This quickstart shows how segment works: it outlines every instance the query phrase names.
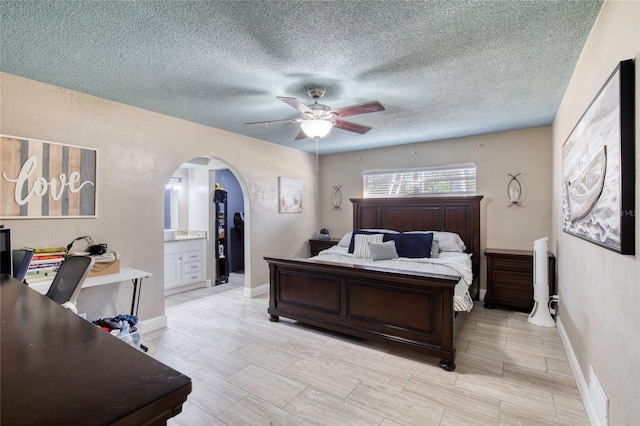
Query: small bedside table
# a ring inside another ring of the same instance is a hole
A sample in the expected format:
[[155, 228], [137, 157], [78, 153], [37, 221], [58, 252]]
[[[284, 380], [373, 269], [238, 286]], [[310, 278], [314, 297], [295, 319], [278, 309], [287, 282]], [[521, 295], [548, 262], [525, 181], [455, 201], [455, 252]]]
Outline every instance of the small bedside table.
[[[533, 295], [533, 251], [525, 250], [486, 249], [484, 253], [487, 259], [487, 292], [484, 298], [485, 308], [492, 309], [494, 304], [504, 305], [524, 310], [531, 310], [534, 302]], [[549, 268], [549, 294], [553, 295], [555, 291], [555, 257], [549, 252], [548, 256]]]
[[341, 240], [335, 239], [326, 240], [314, 239], [309, 239], [309, 241], [311, 256], [316, 256], [321, 251], [327, 249], [336, 245]]

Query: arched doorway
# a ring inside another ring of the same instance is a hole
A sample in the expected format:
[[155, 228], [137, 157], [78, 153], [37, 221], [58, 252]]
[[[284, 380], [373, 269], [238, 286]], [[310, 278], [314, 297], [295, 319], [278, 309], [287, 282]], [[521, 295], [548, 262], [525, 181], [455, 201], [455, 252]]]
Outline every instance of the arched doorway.
[[[164, 213], [165, 241], [165, 296], [205, 287], [228, 284], [230, 276], [235, 286], [240, 279], [245, 291], [250, 281], [250, 263], [245, 260], [249, 252], [249, 223], [248, 210], [249, 202], [245, 183], [235, 168], [223, 160], [207, 156], [201, 156], [186, 161], [171, 175], [165, 191]], [[225, 189], [225, 221], [218, 220], [217, 204], [214, 202], [216, 187]], [[219, 250], [222, 241], [225, 250]]]

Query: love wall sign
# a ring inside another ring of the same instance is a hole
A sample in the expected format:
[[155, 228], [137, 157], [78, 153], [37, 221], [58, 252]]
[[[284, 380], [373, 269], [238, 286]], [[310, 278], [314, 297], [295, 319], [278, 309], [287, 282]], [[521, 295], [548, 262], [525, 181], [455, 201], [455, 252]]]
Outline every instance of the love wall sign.
[[96, 204], [97, 150], [56, 143], [5, 135], [0, 135], [0, 218], [6, 219], [51, 218], [85, 218], [96, 217]]

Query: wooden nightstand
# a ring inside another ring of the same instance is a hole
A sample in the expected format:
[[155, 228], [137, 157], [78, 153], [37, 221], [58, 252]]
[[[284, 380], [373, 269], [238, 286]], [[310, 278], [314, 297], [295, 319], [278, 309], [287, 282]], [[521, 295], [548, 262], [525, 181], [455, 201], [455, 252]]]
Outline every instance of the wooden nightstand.
[[[486, 249], [484, 253], [487, 258], [487, 292], [484, 298], [485, 307], [491, 309], [496, 304], [508, 306], [524, 310], [531, 310], [534, 302], [533, 295], [533, 251], [525, 250]], [[549, 266], [549, 294], [553, 295], [555, 291], [555, 258], [550, 252], [548, 256]]]
[[326, 240], [314, 239], [309, 239], [310, 250], [311, 256], [316, 256], [321, 251], [327, 249], [336, 245], [341, 240], [335, 239]]

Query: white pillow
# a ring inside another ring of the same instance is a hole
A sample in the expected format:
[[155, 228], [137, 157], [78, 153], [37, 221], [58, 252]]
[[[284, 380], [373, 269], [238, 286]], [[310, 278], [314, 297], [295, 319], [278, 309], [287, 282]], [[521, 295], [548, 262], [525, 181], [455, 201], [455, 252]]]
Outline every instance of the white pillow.
[[399, 257], [396, 248], [395, 241], [391, 240], [386, 242], [378, 243], [373, 243], [369, 242], [368, 245], [373, 261], [397, 259]]
[[440, 253], [439, 243], [438, 241], [434, 239], [432, 242], [431, 249], [431, 258], [438, 258]]
[[342, 247], [349, 247], [351, 241], [352, 233], [353, 232], [347, 232], [342, 238], [337, 245], [337, 246]]
[[369, 249], [368, 243], [381, 243], [383, 239], [384, 234], [356, 234], [354, 238], [354, 257], [359, 258], [370, 259], [372, 258], [371, 253]]
[[449, 232], [434, 232], [434, 240], [438, 240], [440, 251], [443, 252], [463, 252], [466, 250], [466, 246], [458, 234]]

